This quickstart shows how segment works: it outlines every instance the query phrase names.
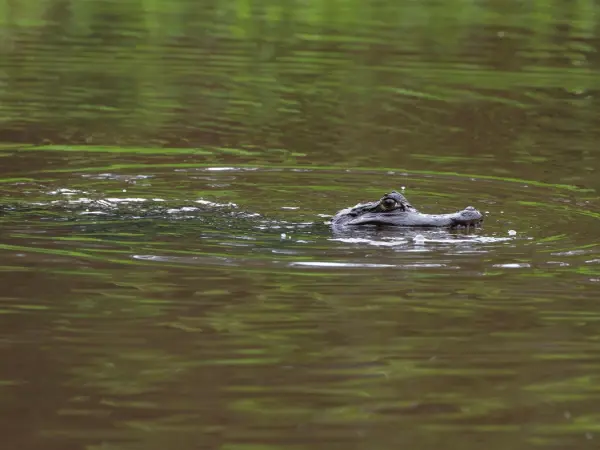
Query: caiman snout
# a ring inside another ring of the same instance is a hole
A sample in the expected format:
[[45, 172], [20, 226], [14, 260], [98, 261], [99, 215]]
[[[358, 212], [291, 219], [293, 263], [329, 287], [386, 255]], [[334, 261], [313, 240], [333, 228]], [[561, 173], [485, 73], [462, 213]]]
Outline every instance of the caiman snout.
[[483, 221], [483, 216], [475, 207], [469, 206], [463, 210], [457, 213], [454, 219], [456, 227], [461, 225], [466, 226], [476, 225]]

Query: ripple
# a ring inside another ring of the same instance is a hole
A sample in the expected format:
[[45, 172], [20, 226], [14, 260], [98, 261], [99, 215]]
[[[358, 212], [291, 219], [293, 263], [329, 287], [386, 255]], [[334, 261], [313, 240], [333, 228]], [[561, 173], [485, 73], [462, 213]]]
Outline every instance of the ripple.
[[[98, 174], [82, 173], [79, 183], [72, 181], [47, 189], [31, 199], [30, 204], [36, 206], [35, 214], [42, 214], [43, 207], [50, 209], [45, 220], [63, 220], [69, 216], [61, 217], [60, 208], [78, 210], [87, 233], [107, 226], [123, 229], [145, 227], [147, 233], [158, 234], [153, 242], [138, 242], [150, 252], [115, 247], [115, 240], [106, 241], [106, 246], [114, 249], [121, 258], [160, 263], [221, 265], [225, 262], [236, 266], [345, 267], [465, 267], [470, 264], [502, 270], [544, 267], [572, 273], [584, 265], [595, 271], [599, 254], [597, 245], [589, 241], [589, 230], [596, 229], [597, 218], [582, 199], [572, 203], [573, 187], [469, 175], [370, 169], [351, 170], [332, 167], [242, 166], [214, 166], [184, 167], [143, 165], [144, 174], [136, 173], [133, 165], [118, 172], [97, 168]], [[452, 212], [471, 204], [487, 212], [483, 227], [467, 233], [444, 230], [362, 230], [335, 234], [320, 220], [328, 220], [337, 210], [361, 201], [379, 198], [383, 193], [401, 186], [413, 204], [424, 212]], [[196, 181], [192, 184], [186, 174], [203, 171], [212, 173], [210, 183], [203, 188]], [[32, 221], [18, 227], [21, 235], [37, 233]], [[130, 180], [152, 179], [152, 185], [130, 185]], [[15, 182], [13, 197], [18, 198], [21, 187]], [[155, 252], [161, 246], [167, 246], [169, 253]], [[126, 187], [127, 195], [117, 197], [113, 192], [122, 192]], [[246, 239], [246, 244], [239, 246], [239, 239]], [[229, 249], [227, 255], [222, 255], [224, 247]], [[422, 261], [412, 261], [417, 254]]]
[[529, 268], [532, 266], [528, 263], [507, 263], [503, 264], [494, 264], [493, 267], [497, 267], [510, 269]]
[[370, 264], [333, 262], [315, 261], [311, 261], [309, 262], [298, 262], [290, 263], [290, 266], [302, 266], [324, 268], [373, 268], [394, 267], [398, 267], [390, 264]]

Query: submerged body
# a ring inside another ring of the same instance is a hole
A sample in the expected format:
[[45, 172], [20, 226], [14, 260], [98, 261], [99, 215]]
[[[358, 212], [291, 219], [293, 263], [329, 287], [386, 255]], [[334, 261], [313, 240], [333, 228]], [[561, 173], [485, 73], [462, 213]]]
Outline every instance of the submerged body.
[[483, 220], [483, 215], [474, 208], [470, 206], [461, 211], [449, 214], [423, 214], [413, 207], [404, 196], [396, 191], [385, 195], [378, 201], [359, 204], [351, 208], [347, 208], [340, 211], [333, 217], [331, 224], [334, 228], [338, 227], [370, 225], [381, 225], [411, 227], [445, 227], [474, 226], [480, 224]]
[[[461, 211], [449, 214], [424, 214], [415, 209], [402, 194], [394, 191], [383, 196], [379, 201], [365, 203], [341, 210], [331, 219], [331, 226], [336, 230], [368, 225], [411, 227], [467, 227], [479, 225], [483, 220], [483, 215], [474, 208], [470, 206]], [[210, 203], [208, 210], [198, 207], [169, 208], [162, 203], [147, 202], [143, 199], [127, 199], [120, 201], [113, 199], [94, 200], [86, 198], [27, 204], [0, 205], [0, 216], [8, 212], [21, 213], [29, 212], [38, 218], [56, 217], [60, 220], [70, 219], [75, 220], [82, 218], [87, 221], [92, 213], [97, 219], [124, 218], [167, 218], [183, 212], [186, 218], [191, 211], [196, 211], [206, 218], [213, 207], [230, 207], [231, 204]], [[257, 214], [230, 213], [226, 215], [240, 218], [253, 216]], [[50, 214], [49, 206], [62, 210], [65, 214]], [[75, 214], [75, 216], [65, 215], [66, 213]], [[224, 210], [220, 210], [222, 216]]]

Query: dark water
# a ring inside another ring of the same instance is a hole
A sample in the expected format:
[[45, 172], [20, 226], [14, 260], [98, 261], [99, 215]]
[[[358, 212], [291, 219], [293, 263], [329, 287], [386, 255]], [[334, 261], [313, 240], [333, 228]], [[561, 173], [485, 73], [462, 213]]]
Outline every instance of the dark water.
[[[464, 0], [405, 2], [88, 1], [0, 2], [0, 290], [0, 403], [3, 449], [133, 450], [150, 449], [470, 449], [596, 449], [600, 438], [600, 303], [598, 142], [600, 135], [598, 8], [594, 2], [473, 2]], [[337, 235], [325, 223], [336, 210], [404, 188], [409, 200], [423, 212], [453, 212], [471, 204], [486, 214], [485, 227], [471, 232], [440, 230], [365, 230]]]

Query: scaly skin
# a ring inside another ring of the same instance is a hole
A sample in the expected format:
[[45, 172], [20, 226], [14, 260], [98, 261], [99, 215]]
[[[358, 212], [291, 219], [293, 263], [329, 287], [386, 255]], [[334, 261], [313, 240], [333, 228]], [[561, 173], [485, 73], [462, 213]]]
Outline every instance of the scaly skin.
[[380, 225], [410, 227], [466, 227], [479, 225], [483, 220], [483, 215], [474, 208], [470, 206], [461, 211], [449, 214], [423, 214], [411, 205], [405, 197], [396, 191], [392, 192], [383, 196], [379, 201], [359, 204], [354, 207], [341, 210], [332, 218], [331, 225], [335, 228], [368, 225]]

